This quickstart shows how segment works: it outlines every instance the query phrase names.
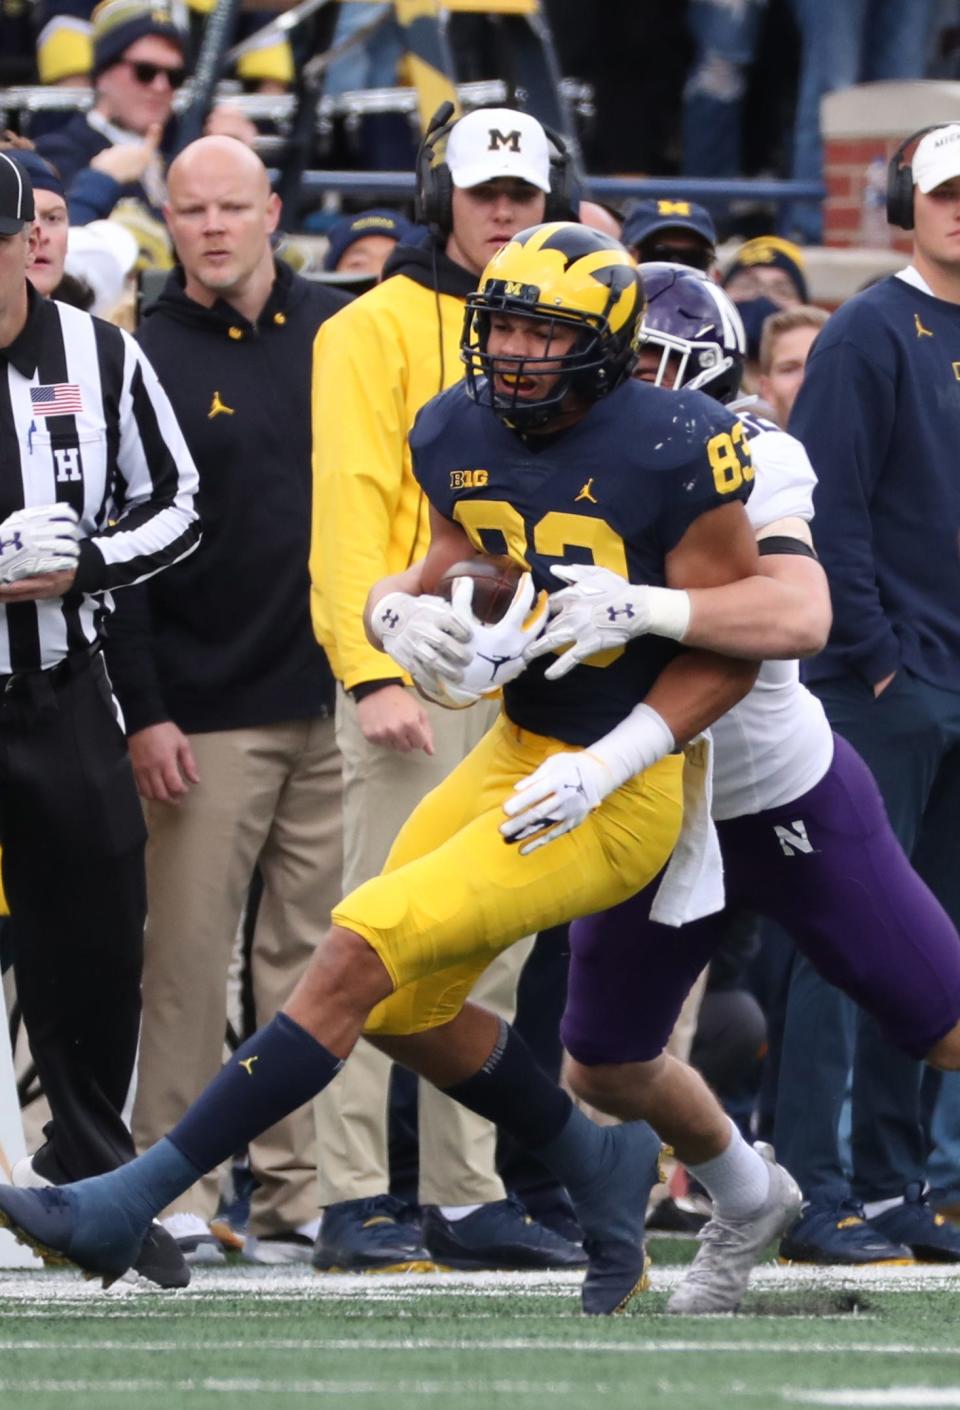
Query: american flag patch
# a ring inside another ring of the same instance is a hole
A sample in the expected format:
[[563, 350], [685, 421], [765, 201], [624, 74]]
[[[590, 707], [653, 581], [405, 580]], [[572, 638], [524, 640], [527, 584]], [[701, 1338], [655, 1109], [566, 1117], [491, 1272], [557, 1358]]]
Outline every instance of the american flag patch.
[[43, 384], [30, 388], [31, 407], [34, 416], [41, 417], [81, 413], [83, 409], [79, 384]]

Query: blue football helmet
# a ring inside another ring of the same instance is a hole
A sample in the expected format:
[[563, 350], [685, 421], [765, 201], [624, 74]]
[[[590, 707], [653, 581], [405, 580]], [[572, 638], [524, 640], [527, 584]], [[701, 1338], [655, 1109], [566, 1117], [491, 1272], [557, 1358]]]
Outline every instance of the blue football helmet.
[[654, 345], [663, 349], [655, 384], [660, 385], [672, 357], [677, 359], [673, 388], [699, 389], [721, 402], [731, 401], [739, 394], [746, 351], [746, 336], [737, 308], [721, 287], [696, 270], [676, 263], [652, 262], [639, 265], [647, 303], [637, 342], [642, 346]]

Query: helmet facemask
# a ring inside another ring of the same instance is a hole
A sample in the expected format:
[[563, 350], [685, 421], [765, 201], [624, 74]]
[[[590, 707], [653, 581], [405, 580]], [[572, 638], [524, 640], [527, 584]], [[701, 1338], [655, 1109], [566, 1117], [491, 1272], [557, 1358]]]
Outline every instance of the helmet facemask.
[[[482, 292], [468, 295], [462, 349], [468, 393], [476, 403], [490, 407], [501, 419], [520, 431], [544, 426], [570, 407], [571, 394], [586, 404], [599, 399], [620, 383], [636, 355], [628, 343], [617, 351], [617, 338], [604, 315], [572, 310], [560, 312], [549, 304], [521, 301], [497, 287], [498, 281], [490, 281]], [[549, 332], [544, 352], [536, 357], [489, 353], [488, 344], [491, 320], [497, 313], [547, 326]], [[558, 374], [558, 380], [544, 397], [523, 397], [522, 380]], [[575, 329], [576, 340], [566, 353], [551, 355], [550, 349], [554, 329]], [[517, 379], [512, 396], [495, 386], [495, 373]]]
[[[660, 347], [662, 352], [654, 382], [657, 386], [667, 385], [675, 389], [700, 390], [722, 402], [733, 399], [738, 393], [742, 376], [742, 366], [715, 342], [691, 340], [641, 324], [638, 342], [641, 347]], [[666, 371], [672, 366], [676, 369], [672, 382], [665, 382]]]

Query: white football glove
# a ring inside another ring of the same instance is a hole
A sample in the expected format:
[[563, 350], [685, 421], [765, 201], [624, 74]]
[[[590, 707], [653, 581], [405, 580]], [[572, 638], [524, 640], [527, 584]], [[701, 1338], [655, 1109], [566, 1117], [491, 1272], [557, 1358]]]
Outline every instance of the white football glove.
[[76, 569], [79, 557], [81, 532], [76, 511], [65, 502], [51, 505], [31, 507], [15, 511], [0, 523], [0, 583], [7, 584], [43, 574]]
[[683, 591], [632, 584], [608, 569], [590, 565], [554, 565], [550, 571], [570, 586], [550, 595], [551, 620], [546, 630], [525, 653], [527, 662], [560, 648], [569, 647], [560, 658], [545, 671], [548, 680], [559, 680], [582, 661], [604, 650], [621, 647], [636, 637], [650, 633], [682, 640], [689, 623], [690, 609], [689, 595]]
[[472, 613], [473, 580], [466, 577], [455, 580], [452, 593], [452, 605], [459, 617], [470, 620], [471, 634], [466, 649], [468, 657], [455, 681], [459, 689], [479, 695], [495, 694], [503, 685], [515, 679], [526, 667], [525, 652], [536, 639], [547, 621], [549, 600], [546, 593], [537, 594], [530, 573], [524, 573], [520, 578], [510, 605], [500, 621], [488, 624], [480, 622]]
[[509, 820], [500, 825], [500, 832], [508, 843], [523, 842], [519, 853], [526, 855], [569, 832], [581, 824], [591, 811], [597, 808], [611, 790], [614, 782], [607, 766], [587, 751], [576, 753], [558, 753], [545, 760], [533, 773], [515, 783], [514, 793], [502, 806]]
[[400, 592], [386, 594], [377, 604], [370, 617], [372, 630], [393, 660], [409, 673], [419, 688], [432, 699], [452, 706], [472, 703], [477, 697], [468, 691], [458, 692], [456, 687], [470, 658], [469, 643], [473, 629], [471, 619], [442, 598], [425, 594], [416, 596]]
[[561, 752], [548, 758], [529, 776], [518, 781], [502, 808], [510, 820], [499, 827], [507, 842], [526, 841], [519, 851], [524, 855], [566, 834], [581, 823], [614, 790], [667, 755], [675, 746], [674, 736], [663, 718], [652, 708], [641, 702], [621, 721], [586, 750], [576, 753]]

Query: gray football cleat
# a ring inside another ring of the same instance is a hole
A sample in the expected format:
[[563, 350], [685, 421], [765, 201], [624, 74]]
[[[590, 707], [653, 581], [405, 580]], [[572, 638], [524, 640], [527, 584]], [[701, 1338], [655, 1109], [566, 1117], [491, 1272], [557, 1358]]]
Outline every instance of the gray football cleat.
[[686, 1275], [667, 1303], [666, 1312], [681, 1315], [698, 1315], [736, 1311], [747, 1287], [751, 1271], [763, 1250], [795, 1220], [800, 1209], [802, 1197], [799, 1187], [786, 1169], [774, 1163], [767, 1153], [762, 1156], [769, 1162], [770, 1186], [766, 1200], [755, 1214], [742, 1219], [722, 1219], [714, 1216], [698, 1234], [701, 1246]]

